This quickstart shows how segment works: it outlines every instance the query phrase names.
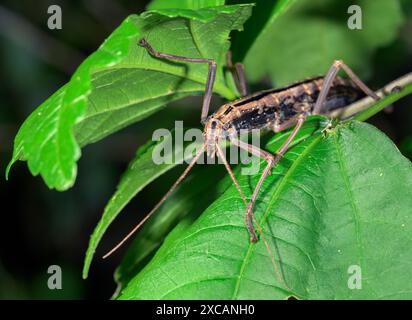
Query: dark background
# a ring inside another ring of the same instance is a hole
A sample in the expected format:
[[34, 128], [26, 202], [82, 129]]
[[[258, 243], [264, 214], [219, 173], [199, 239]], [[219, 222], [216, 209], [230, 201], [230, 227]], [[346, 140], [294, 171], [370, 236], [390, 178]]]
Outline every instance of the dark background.
[[[172, 124], [174, 119], [182, 119], [189, 125], [196, 125], [199, 112], [195, 110], [200, 104], [199, 98], [190, 98], [165, 110], [160, 120], [158, 113], [138, 126], [132, 126], [83, 149], [76, 184], [70, 190], [61, 193], [49, 190], [40, 177], [32, 177], [24, 162], [19, 162], [12, 170], [9, 181], [5, 181], [3, 174], [0, 179], [0, 299], [48, 299], [62, 298], [81, 299], [85, 298], [108, 299], [116, 288], [112, 275], [121, 258], [121, 253], [106, 261], [97, 259], [92, 266], [89, 279], [85, 281], [81, 279], [81, 268], [90, 235], [127, 164], [133, 157], [137, 147], [149, 139], [153, 130], [158, 126], [167, 127]], [[3, 173], [12, 154], [13, 140], [18, 128], [32, 111], [67, 81], [72, 73], [85, 57], [92, 53], [127, 15], [143, 11], [148, 1], [116, 0], [52, 1], [1, 1], [0, 3], [0, 172]], [[378, 50], [373, 61], [374, 68], [373, 77], [367, 82], [373, 87], [377, 87], [394, 78], [412, 70], [412, 25], [405, 25], [400, 31], [398, 39], [388, 46]], [[396, 104], [393, 113], [380, 113], [370, 121], [388, 134], [406, 156], [412, 156], [412, 99], [408, 97]], [[159, 182], [155, 182], [150, 191], [144, 190], [124, 211], [121, 218], [109, 230], [101, 246], [106, 249], [135, 222], [138, 214], [146, 212], [170, 183], [175, 173], [171, 173]], [[63, 12], [63, 30], [49, 30], [47, 26], [47, 8], [54, 3], [60, 5]], [[55, 263], [63, 269], [63, 290], [49, 290], [47, 286], [47, 268]], [[259, 88], [264, 85], [254, 85]]]

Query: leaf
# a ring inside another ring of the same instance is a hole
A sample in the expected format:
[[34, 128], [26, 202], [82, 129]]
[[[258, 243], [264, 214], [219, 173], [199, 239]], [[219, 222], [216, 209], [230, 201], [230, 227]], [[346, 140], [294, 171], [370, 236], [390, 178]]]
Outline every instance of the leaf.
[[[162, 223], [166, 215], [166, 221], [170, 218], [174, 219], [178, 218], [176, 214], [173, 215], [174, 208], [167, 204], [165, 204], [146, 225], [146, 229], [139, 232], [136, 239], [128, 250], [127, 254], [120, 267], [117, 271], [115, 277], [121, 281], [122, 288], [125, 285], [126, 281], [130, 280], [133, 271], [127, 271], [136, 267], [142, 259], [142, 257], [147, 257], [147, 246], [142, 245], [143, 242], [148, 241], [146, 239], [149, 235], [158, 238], [159, 229], [163, 227], [158, 221], [159, 219]], [[184, 217], [177, 227], [168, 235], [166, 243], [161, 247], [157, 253], [157, 255], [166, 250], [171, 242], [171, 239], [178, 238], [181, 233], [184, 229], [188, 228], [193, 221], [198, 215], [192, 213], [188, 216]], [[187, 198], [183, 197], [179, 193], [184, 193], [185, 189], [176, 192], [174, 199], [170, 199], [169, 203], [173, 205], [174, 201], [178, 201], [175, 204], [176, 207], [188, 211], [191, 206], [188, 200], [196, 197], [196, 194], [188, 193]], [[311, 122], [305, 123], [305, 127], [297, 141], [299, 141], [312, 133], [318, 128], [318, 122]], [[207, 183], [202, 183], [202, 180], [193, 179], [190, 181], [186, 181], [186, 185], [193, 185], [193, 188], [201, 190], [205, 188], [210, 188]], [[222, 183], [218, 190], [226, 190], [231, 183], [232, 182], [226, 178], [226, 184]], [[211, 168], [207, 168], [207, 172], [210, 172]], [[172, 211], [172, 215], [170, 217], [170, 211]], [[185, 216], [183, 214], [178, 216]], [[151, 249], [149, 245], [149, 251]]]
[[[134, 45], [131, 49], [130, 54], [116, 67], [96, 75], [94, 79], [96, 91], [90, 97], [90, 104], [94, 107], [89, 109], [84, 122], [79, 123], [76, 128], [76, 136], [81, 146], [96, 141], [134, 122], [142, 120], [162, 108], [169, 102], [188, 95], [203, 94], [207, 73], [207, 64], [189, 64], [166, 61], [151, 57], [144, 48]], [[218, 64], [218, 69], [214, 88], [214, 92], [228, 99], [234, 99], [237, 94], [230, 85], [226, 83], [224, 72], [225, 56], [230, 44], [227, 37], [232, 29], [240, 30], [244, 21], [250, 14], [250, 6], [224, 6], [219, 7], [200, 9], [196, 11], [180, 9], [167, 9], [144, 12], [140, 17], [134, 16], [133, 20], [141, 32], [158, 51], [185, 56], [211, 58], [216, 60]], [[175, 30], [171, 38], [169, 30]]]
[[[147, 221], [128, 249], [126, 254], [115, 273], [115, 279], [119, 286], [120, 291], [140, 269], [144, 267], [145, 263], [156, 251], [162, 243], [165, 237], [179, 221], [179, 232], [183, 231], [183, 226], [189, 226], [206, 208], [211, 202], [217, 198], [217, 194], [221, 194], [222, 190], [221, 186], [217, 184], [225, 170], [219, 166], [205, 166], [199, 165], [193, 171], [185, 180], [182, 184], [171, 196], [152, 218]], [[183, 220], [188, 222], [182, 224]]]
[[225, 4], [225, 0], [152, 0], [147, 7], [147, 10], [164, 9], [176, 8], [183, 9], [191, 9], [196, 10], [201, 8], [208, 7], [221, 6]]
[[99, 49], [83, 62], [71, 78], [70, 82], [61, 88], [47, 100], [27, 118], [16, 136], [13, 156], [6, 173], [7, 176], [13, 163], [19, 160], [26, 160], [31, 173], [35, 175], [41, 174], [46, 183], [49, 187], [64, 190], [70, 187], [74, 182], [77, 172], [75, 163], [80, 158], [80, 150], [73, 135], [72, 128], [83, 116], [87, 107], [87, 98], [91, 91], [90, 74], [98, 69], [107, 68], [115, 64], [127, 54], [131, 39], [138, 33], [130, 18], [127, 18], [122, 24], [103, 44]]
[[[231, 30], [241, 30], [243, 23], [251, 13], [251, 5], [236, 5], [190, 10], [163, 9], [146, 12], [138, 16], [132, 15], [113, 33], [103, 45], [78, 68], [70, 82], [44, 102], [25, 122], [16, 137], [14, 155], [7, 172], [16, 160], [26, 160], [33, 175], [41, 174], [49, 188], [65, 190], [74, 184], [76, 173], [76, 162], [80, 156], [80, 147], [95, 142], [124, 127], [147, 117], [164, 107], [169, 102], [190, 95], [203, 93], [207, 72], [207, 66], [203, 64], [190, 64], [168, 62], [153, 58], [142, 48], [137, 45], [137, 41], [143, 36], [147, 37], [153, 46], [160, 51], [192, 57], [205, 57], [215, 59], [219, 65], [214, 91], [227, 99], [234, 99], [237, 94], [230, 79], [228, 85], [224, 70], [225, 56], [230, 44], [228, 38]], [[171, 37], [170, 30], [175, 30]]]
[[376, 48], [389, 44], [397, 36], [399, 28], [403, 20], [401, 9], [398, 1], [379, 0], [375, 1], [360, 0], [356, 3], [362, 8], [362, 30], [352, 30], [348, 28], [347, 21], [350, 16], [347, 12], [349, 6], [353, 4], [352, 1], [308, 1], [298, 1], [284, 14], [273, 20], [271, 24], [266, 27], [266, 31], [260, 36], [247, 53], [244, 61], [248, 78], [253, 81], [261, 79], [264, 75], [268, 74], [276, 85], [283, 85], [310, 76], [324, 74], [335, 59], [342, 59], [364, 79], [371, 74], [370, 63], [371, 57]]
[[[151, 142], [138, 149], [135, 159], [131, 163], [126, 171], [121, 178], [116, 191], [107, 204], [101, 218], [92, 234], [86, 254], [83, 270], [83, 279], [87, 278], [90, 266], [97, 247], [106, 230], [122, 210], [130, 201], [137, 194], [146, 186], [163, 174], [178, 165], [181, 159], [190, 160], [191, 153], [184, 153], [185, 148], [195, 148], [200, 146], [197, 142], [189, 143], [185, 143], [184, 148], [178, 148], [171, 155], [166, 146], [170, 145], [174, 146], [175, 141], [171, 135], [156, 143]], [[159, 164], [153, 162], [153, 152], [159, 153], [162, 149], [165, 152], [164, 159], [171, 159], [167, 163]]]
[[[280, 257], [284, 278], [291, 290], [285, 287], [273, 270], [269, 257], [262, 240], [255, 244], [249, 243], [248, 234], [244, 224], [244, 205], [233, 185], [195, 221], [178, 236], [167, 238], [164, 245], [146, 267], [132, 279], [119, 298], [125, 299], [284, 299], [292, 295], [304, 299], [407, 299], [412, 297], [412, 285], [410, 281], [412, 266], [411, 236], [412, 225], [410, 189], [412, 185], [412, 167], [410, 162], [400, 154], [393, 143], [382, 133], [368, 124], [354, 121], [321, 131], [305, 127], [306, 133], [299, 138], [307, 138], [293, 146], [265, 182], [262, 188], [255, 207], [255, 212], [279, 264]], [[259, 177], [237, 174], [242, 189], [250, 196]], [[361, 267], [361, 290], [350, 289], [351, 268]], [[273, 138], [267, 149], [274, 152], [286, 137], [287, 133], [281, 133]]]

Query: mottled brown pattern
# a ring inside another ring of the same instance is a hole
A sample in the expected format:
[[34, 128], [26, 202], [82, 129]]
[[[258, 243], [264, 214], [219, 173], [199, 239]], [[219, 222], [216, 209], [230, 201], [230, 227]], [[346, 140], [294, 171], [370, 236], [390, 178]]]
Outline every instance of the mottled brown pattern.
[[[238, 131], [242, 129], [248, 130], [266, 128], [272, 128], [293, 118], [301, 109], [302, 105], [306, 106], [310, 113], [313, 108], [323, 83], [323, 77], [318, 77], [307, 79], [282, 88], [261, 91], [249, 96], [228, 103], [222, 106], [210, 117], [220, 122], [225, 130], [234, 131]], [[363, 96], [359, 89], [354, 85], [352, 81], [338, 77], [336, 77], [330, 90], [325, 105], [326, 111], [331, 111], [349, 104]]]

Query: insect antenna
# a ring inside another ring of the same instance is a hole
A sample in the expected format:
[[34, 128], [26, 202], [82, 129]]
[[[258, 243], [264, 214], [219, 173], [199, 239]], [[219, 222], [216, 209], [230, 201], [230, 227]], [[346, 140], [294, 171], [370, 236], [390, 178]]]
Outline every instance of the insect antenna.
[[103, 260], [108, 257], [116, 251], [147, 221], [152, 215], [165, 201], [173, 192], [176, 188], [183, 180], [187, 175], [192, 168], [203, 153], [205, 149], [205, 144], [203, 144], [200, 149], [192, 160], [188, 166], [184, 171], [179, 177], [169, 190], [161, 199], [149, 213], [129, 232], [119, 243], [103, 256]]

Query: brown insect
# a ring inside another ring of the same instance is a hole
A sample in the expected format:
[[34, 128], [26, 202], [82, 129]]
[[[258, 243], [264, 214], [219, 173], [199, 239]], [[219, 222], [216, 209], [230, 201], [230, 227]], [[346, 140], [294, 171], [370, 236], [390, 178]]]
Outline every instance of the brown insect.
[[[182, 181], [205, 151], [211, 157], [217, 156], [221, 158], [231, 178], [246, 206], [246, 224], [250, 237], [250, 242], [256, 242], [258, 238], [254, 227], [254, 223], [259, 230], [272, 259], [272, 263], [277, 270], [274, 259], [264, 235], [253, 214], [253, 207], [263, 182], [285, 153], [296, 135], [299, 131], [308, 115], [322, 114], [327, 115], [334, 111], [344, 108], [367, 94], [375, 100], [380, 100], [379, 96], [365, 85], [343, 61], [337, 59], [331, 66], [325, 77], [318, 77], [309, 79], [278, 89], [272, 89], [248, 95], [243, 66], [237, 62], [234, 66], [228, 58], [228, 66], [234, 75], [238, 89], [244, 97], [235, 101], [226, 103], [208, 118], [208, 114], [216, 72], [216, 63], [213, 59], [191, 58], [158, 52], [143, 38], [139, 41], [139, 45], [144, 47], [154, 58], [186, 62], [207, 63], [209, 67], [201, 115], [201, 121], [204, 126], [204, 142], [200, 149], [182, 174], [152, 210], [131, 231], [128, 235], [102, 258], [108, 257], [115, 251], [137, 231], [142, 225], [163, 203]], [[227, 161], [220, 145], [222, 140], [228, 140], [233, 144], [266, 161], [266, 165], [248, 203]], [[237, 138], [240, 130], [267, 129], [278, 132], [293, 126], [295, 127], [275, 155], [250, 144], [245, 143]], [[337, 76], [339, 69], [344, 70], [351, 79], [344, 79]]]

